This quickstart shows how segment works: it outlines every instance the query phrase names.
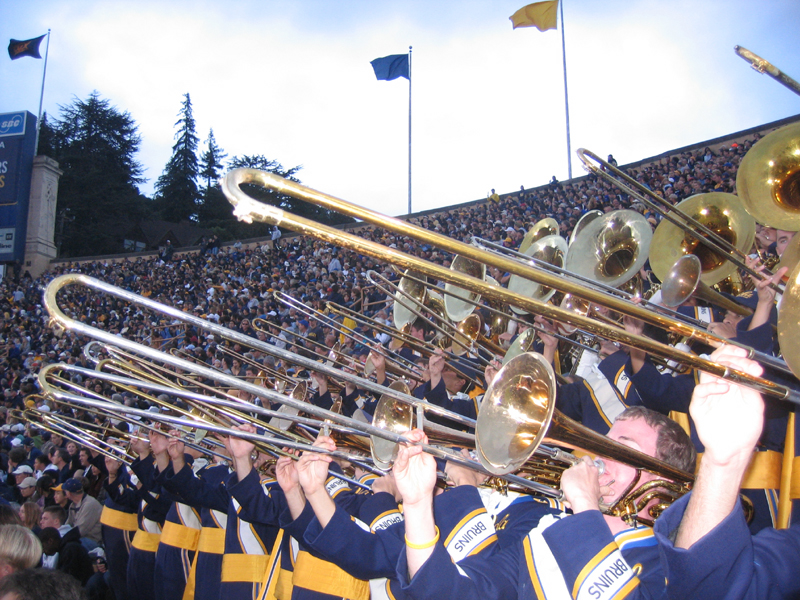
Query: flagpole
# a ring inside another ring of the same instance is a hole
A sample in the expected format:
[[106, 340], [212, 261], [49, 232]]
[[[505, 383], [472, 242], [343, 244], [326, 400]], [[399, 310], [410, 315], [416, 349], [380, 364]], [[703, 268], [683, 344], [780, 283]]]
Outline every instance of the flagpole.
[[570, 127], [569, 120], [569, 110], [568, 99], [567, 76], [566, 57], [565, 48], [565, 32], [563, 10], [563, 6], [564, 0], [560, 0], [559, 4], [561, 13], [562, 47], [563, 68], [564, 76], [565, 102], [566, 124], [566, 133], [568, 160], [568, 178], [572, 180], [571, 153]]
[[409, 142], [408, 171], [408, 214], [411, 214], [412, 210], [412, 173], [411, 169], [412, 147], [412, 121], [411, 84], [412, 80], [411, 73], [412, 46], [409, 46], [408, 60], [409, 74], [409, 115], [408, 138]]
[[37, 121], [36, 130], [36, 134], [34, 152], [34, 156], [36, 156], [38, 152], [39, 137], [41, 124], [43, 101], [43, 97], [45, 85], [47, 62], [49, 53], [50, 29], [48, 29], [47, 36], [46, 54], [45, 57], [43, 71], [43, 77], [40, 96], [40, 101]]

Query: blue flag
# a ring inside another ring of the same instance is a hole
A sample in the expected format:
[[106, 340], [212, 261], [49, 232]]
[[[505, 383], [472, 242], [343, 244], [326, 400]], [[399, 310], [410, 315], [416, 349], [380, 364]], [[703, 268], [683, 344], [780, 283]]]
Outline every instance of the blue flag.
[[404, 77], [409, 80], [409, 58], [408, 54], [403, 54], [399, 55], [392, 55], [375, 59], [371, 63], [378, 80], [393, 80], [399, 77]]
[[40, 43], [47, 34], [32, 39], [21, 41], [11, 39], [8, 48], [8, 53], [12, 61], [22, 57], [28, 56], [39, 59], [42, 58], [39, 52]]

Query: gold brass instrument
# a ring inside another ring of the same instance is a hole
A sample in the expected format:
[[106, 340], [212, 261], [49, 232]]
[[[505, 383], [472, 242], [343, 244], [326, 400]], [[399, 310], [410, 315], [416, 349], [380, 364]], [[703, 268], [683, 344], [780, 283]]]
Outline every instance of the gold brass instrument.
[[635, 276], [644, 265], [650, 253], [650, 246], [653, 235], [649, 222], [638, 212], [630, 210], [615, 210], [591, 221], [576, 237], [567, 254], [566, 269], [577, 274], [612, 287], [618, 287]]
[[360, 253], [376, 259], [389, 261], [401, 268], [415, 270], [426, 275], [519, 307], [557, 321], [563, 321], [610, 340], [638, 348], [648, 353], [684, 364], [689, 367], [740, 383], [780, 399], [800, 402], [800, 393], [787, 387], [676, 349], [643, 336], [631, 334], [618, 327], [608, 326], [517, 294], [407, 254], [286, 212], [277, 207], [257, 203], [240, 189], [241, 184], [252, 183], [370, 222], [395, 233], [421, 240], [455, 254], [461, 254], [508, 272], [528, 276], [544, 284], [604, 305], [610, 309], [662, 327], [679, 335], [683, 332], [706, 343], [726, 343], [721, 339], [617, 298], [607, 296], [544, 272], [492, 254], [442, 235], [349, 203], [271, 174], [251, 169], [237, 169], [228, 173], [222, 181], [223, 192], [235, 208], [234, 213], [239, 219], [248, 222], [256, 220], [278, 225]]
[[770, 133], [758, 141], [747, 153], [740, 163], [736, 180], [737, 192], [741, 198], [745, 208], [758, 222], [780, 230], [791, 231], [800, 230], [800, 123], [793, 123]]
[[56, 415], [29, 408], [22, 412], [20, 418], [35, 424], [37, 428], [73, 441], [81, 446], [86, 447], [114, 460], [119, 460], [129, 466], [134, 459], [130, 455], [125, 448], [115, 445], [104, 440], [101, 442], [88, 436], [86, 432], [63, 421], [60, 415]]
[[790, 77], [769, 62], [752, 52], [743, 47], [736, 45], [734, 48], [734, 52], [749, 63], [753, 69], [762, 74], [768, 75], [795, 93], [800, 95], [800, 83]]
[[[434, 314], [445, 316], [444, 302], [440, 294], [430, 290], [425, 286], [405, 277], [401, 277], [395, 297], [393, 311], [393, 318], [395, 327], [400, 330], [414, 322], [418, 317], [418, 313], [411, 308], [407, 303], [400, 300], [401, 297], [412, 299], [414, 305], [424, 308]], [[425, 277], [420, 274], [415, 274], [417, 280]]]
[[[336, 322], [333, 318], [310, 307], [295, 299], [282, 295], [277, 299], [288, 306], [292, 306], [305, 315], [316, 318], [323, 326], [333, 329], [336, 333], [352, 340], [356, 343], [371, 347], [375, 342], [362, 334], [342, 324]], [[401, 356], [394, 352], [384, 349], [383, 352], [387, 360], [386, 365], [386, 371], [395, 376], [417, 381], [420, 379], [420, 374], [416, 372], [416, 365], [407, 361]], [[341, 368], [351, 368], [351, 365], [334, 359], [340, 357], [331, 351], [327, 358], [329, 366], [336, 364]], [[369, 355], [364, 365], [364, 376], [369, 377], [373, 371], [370, 362], [371, 358]], [[376, 329], [377, 322], [361, 318], [361, 321]], [[335, 343], [334, 348], [338, 349]]]
[[586, 226], [597, 218], [603, 216], [604, 213], [599, 210], [595, 209], [586, 212], [577, 222], [568, 240], [568, 245], [571, 246], [574, 242], [576, 238]]
[[[202, 395], [183, 389], [175, 389], [156, 382], [135, 379], [108, 373], [100, 373], [101, 378], [116, 385], [132, 389], [144, 389], [181, 398], [188, 403], [199, 403], [207, 405], [205, 413], [173, 414], [155, 413], [131, 409], [130, 414], [137, 415], [145, 414], [151, 420], [176, 425], [180, 428], [198, 428], [203, 431], [216, 431], [221, 428], [228, 432], [233, 424], [248, 423], [279, 437], [268, 437], [256, 443], [257, 451], [275, 455], [286, 454], [279, 448], [308, 443], [308, 437], [295, 434], [283, 428], [281, 423], [258, 421], [239, 411], [245, 410], [261, 416], [279, 420], [287, 419], [300, 426], [313, 429], [315, 436], [323, 424], [320, 420], [298, 416], [300, 411], [282, 410], [277, 411], [254, 405], [246, 404], [241, 401]], [[53, 377], [53, 371], [62, 370], [89, 376], [98, 374], [74, 365], [52, 364], [42, 369], [37, 376], [48, 396], [60, 402], [98, 412], [119, 419], [130, 420], [127, 408], [116, 404], [102, 396], [89, 397], [75, 394], [83, 391], [78, 387], [72, 387], [65, 379]], [[301, 398], [305, 395], [304, 384], [300, 384], [289, 398], [293, 402], [299, 402], [305, 406]], [[350, 436], [358, 435], [358, 431], [343, 425], [331, 424], [339, 431]], [[225, 421], [218, 418], [214, 414], [234, 415], [232, 419]], [[135, 426], [153, 429], [145, 423], [135, 422]], [[161, 407], [173, 408], [171, 404], [159, 403]], [[350, 462], [358, 461], [359, 457], [349, 457]], [[210, 411], [207, 406], [214, 406], [216, 413]], [[369, 465], [360, 465], [367, 470], [372, 470]], [[216, 454], [204, 448], [200, 449], [204, 452]], [[167, 434], [161, 430], [156, 430], [162, 434]]]
[[[740, 198], [731, 194], [713, 192], [692, 196], [679, 203], [675, 208], [691, 216], [719, 235], [735, 248], [737, 256], [743, 259], [752, 247], [755, 239], [755, 220], [745, 211]], [[663, 282], [669, 270], [682, 255], [693, 254], [700, 260], [702, 271], [702, 281], [708, 285], [712, 285], [726, 278], [736, 270], [737, 265], [729, 260], [730, 252], [711, 249], [699, 243], [697, 238], [689, 234], [681, 227], [663, 219], [659, 224], [653, 236], [653, 247], [659, 249], [649, 259], [654, 274]]]
[[715, 291], [702, 281], [702, 266], [698, 257], [693, 254], [687, 254], [678, 259], [663, 281], [661, 289], [662, 293], [662, 300], [666, 306], [674, 308], [681, 305], [693, 295], [697, 296], [724, 309], [746, 317], [752, 315], [752, 311], [745, 307]]
[[[526, 250], [519, 250], [523, 254], [533, 258], [537, 263], [541, 262], [561, 268], [565, 266], [568, 249], [567, 243], [561, 236], [556, 234], [542, 237], [528, 246]], [[508, 290], [536, 299], [542, 302], [546, 302], [556, 293], [556, 289], [547, 287], [513, 273], [508, 280]], [[514, 306], [510, 306], [510, 310], [517, 312], [521, 309]]]
[[530, 228], [523, 238], [518, 250], [521, 253], [525, 254], [529, 247], [545, 237], [559, 234], [559, 224], [555, 219], [548, 217], [539, 221]]
[[[632, 494], [634, 483], [613, 506], [603, 508], [605, 513], [640, 521], [636, 515], [647, 504], [654, 494], [668, 504], [688, 491], [694, 479], [693, 475], [611, 440], [570, 419], [555, 409], [555, 375], [550, 365], [541, 355], [524, 352], [505, 364], [487, 390], [483, 400], [476, 427], [476, 447], [481, 464], [493, 473], [502, 474], [517, 470], [526, 464], [540, 444], [549, 443], [586, 452], [611, 459], [657, 475], [663, 479]], [[653, 519], [665, 508], [660, 506]], [[643, 494], [647, 496], [648, 501], [640, 501]]]
[[[627, 289], [629, 284], [634, 281], [638, 282], [636, 288], [641, 288], [641, 281], [638, 275], [619, 287], [613, 287], [588, 277], [569, 271], [554, 264], [539, 260], [529, 255], [527, 261], [550, 272], [570, 278], [574, 282], [579, 282], [587, 285], [592, 288], [626, 299], [639, 295]], [[645, 305], [656, 311], [698, 328], [704, 328], [705, 323], [688, 317], [666, 307], [652, 303], [647, 298], [640, 305]], [[517, 259], [525, 263], [525, 255], [512, 251], [485, 239], [473, 236], [472, 242], [480, 248]], [[553, 296], [559, 300], [553, 303], [562, 305], [566, 296], [572, 297], [571, 294], [561, 294], [561, 298]], [[513, 312], [518, 312], [518, 310], [512, 308]]]
[[[692, 200], [691, 206], [704, 206], [708, 201], [710, 205], [705, 214], [702, 209], [698, 214], [700, 219], [694, 217], [678, 207], [672, 205], [651, 190], [622, 171], [588, 150], [581, 148], [576, 152], [587, 170], [613, 184], [625, 193], [659, 214], [668, 222], [684, 231], [684, 236], [677, 235], [677, 240], [686, 242], [686, 247], [694, 248], [701, 245], [712, 253], [705, 256], [714, 263], [722, 257], [756, 279], [760, 280], [772, 275], [756, 271], [747, 265], [745, 252], [749, 251], [752, 245], [742, 250], [745, 244], [742, 240], [734, 244], [726, 238], [726, 234], [727, 218], [733, 214], [724, 214], [722, 209], [715, 208], [719, 193], [713, 191], [714, 199], [707, 200], [708, 194], [699, 194], [697, 199], [687, 198], [679, 206]], [[777, 292], [782, 294], [782, 289], [777, 284], [769, 284]], [[731, 207], [737, 205], [730, 199], [726, 206]], [[712, 217], [708, 227], [705, 221], [707, 216]], [[738, 216], [740, 220], [745, 221], [745, 216]], [[653, 244], [660, 243], [654, 239]], [[720, 228], [719, 232], [713, 229]], [[749, 230], [747, 225], [745, 232]]]
[[[481, 295], [461, 288], [450, 283], [445, 283], [444, 303], [445, 313], [450, 320], [457, 323], [462, 321], [474, 311], [476, 304], [480, 302]], [[486, 265], [457, 254], [450, 265], [451, 270], [480, 279], [486, 280]]]
[[[241, 390], [271, 402], [287, 404], [322, 419], [329, 419], [334, 423], [356, 428], [369, 435], [376, 433], [377, 429], [365, 423], [358, 423], [358, 428], [342, 416], [303, 402], [298, 402], [274, 391], [195, 363], [162, 352], [120, 336], [114, 335], [71, 318], [64, 314], [55, 299], [60, 289], [72, 285], [81, 285], [166, 315], [212, 333], [225, 339], [255, 348], [281, 359], [341, 380], [349, 381], [376, 395], [387, 394], [433, 413], [469, 427], [474, 426], [474, 421], [440, 407], [423, 402], [412, 396], [401, 394], [386, 387], [282, 349], [179, 310], [82, 274], [71, 273], [57, 277], [50, 282], [45, 290], [43, 303], [50, 316], [50, 326], [69, 330], [124, 349], [152, 361], [169, 364], [173, 368]], [[245, 405], [251, 411], [250, 405]]]

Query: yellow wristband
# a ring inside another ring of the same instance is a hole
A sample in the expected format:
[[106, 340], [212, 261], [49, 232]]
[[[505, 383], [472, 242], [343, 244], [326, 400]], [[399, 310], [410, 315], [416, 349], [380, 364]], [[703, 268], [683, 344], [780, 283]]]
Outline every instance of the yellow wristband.
[[432, 547], [439, 541], [440, 535], [438, 526], [435, 526], [436, 533], [434, 538], [430, 541], [426, 543], [422, 544], [415, 544], [409, 541], [407, 535], [403, 537], [405, 537], [405, 542], [408, 547], [412, 549], [418, 550], [425, 549]]

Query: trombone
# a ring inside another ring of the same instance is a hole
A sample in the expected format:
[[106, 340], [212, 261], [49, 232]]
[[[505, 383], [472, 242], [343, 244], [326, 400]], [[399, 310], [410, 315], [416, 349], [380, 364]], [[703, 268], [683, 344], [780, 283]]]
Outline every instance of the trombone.
[[387, 260], [398, 265], [507, 303], [558, 321], [562, 321], [608, 339], [634, 347], [669, 360], [674, 360], [695, 369], [751, 387], [766, 394], [800, 404], [800, 392], [760, 377], [756, 377], [658, 342], [644, 336], [631, 334], [618, 327], [602, 324], [568, 311], [527, 298], [435, 264], [284, 211], [278, 207], [258, 203], [241, 190], [239, 186], [246, 183], [256, 184], [374, 224], [395, 233], [431, 243], [455, 254], [463, 254], [478, 261], [484, 261], [505, 271], [522, 275], [593, 302], [603, 304], [609, 308], [664, 328], [678, 335], [698, 339], [706, 343], [725, 343], [725, 341], [618, 298], [610, 297], [551, 274], [487, 252], [411, 224], [344, 201], [274, 175], [252, 169], [234, 169], [222, 179], [222, 189], [234, 208], [234, 216], [246, 222], [257, 220], [281, 226], [363, 254], [379, 260]]
[[[293, 307], [306, 316], [319, 320], [323, 325], [332, 329], [359, 344], [369, 346], [374, 341], [342, 324], [337, 323], [330, 317], [283, 293], [276, 293], [274, 298], [287, 306]], [[415, 372], [417, 366], [412, 362], [407, 370], [398, 363], [407, 361], [401, 356], [384, 348], [384, 352], [390, 355], [389, 358], [398, 364], [397, 367], [387, 368], [394, 375], [413, 380], [419, 380], [420, 374]], [[333, 361], [343, 368], [350, 368], [349, 366]], [[311, 342], [321, 346], [326, 347], [323, 343]], [[330, 355], [325, 360], [331, 360]]]
[[[221, 407], [234, 410], [232, 414], [224, 413], [231, 418], [231, 423], [244, 423], [251, 424], [260, 429], [270, 431], [281, 436], [282, 446], [295, 447], [290, 444], [299, 444], [298, 449], [304, 449], [301, 436], [295, 436], [277, 427], [253, 420], [239, 411], [243, 408], [243, 402], [206, 396], [185, 390], [171, 388], [158, 383], [135, 379], [108, 373], [101, 373], [101, 379], [121, 386], [146, 389], [156, 393], [163, 393], [180, 397], [187, 401]], [[108, 415], [165, 434], [164, 431], [153, 428], [142, 422], [132, 420], [127, 415], [127, 407], [119, 405], [102, 396], [91, 398], [76, 395], [71, 391], [65, 391], [52, 385], [50, 379], [52, 370], [59, 369], [89, 376], [95, 372], [77, 366], [64, 364], [52, 364], [45, 367], [39, 374], [39, 382], [47, 391], [48, 395], [69, 406], [73, 406], [81, 398], [92, 401], [93, 411]], [[245, 405], [248, 411], [264, 416], [284, 420], [289, 419], [313, 430], [314, 435], [318, 435], [321, 421], [285, 413], [254, 405]], [[222, 423], [210, 423], [207, 419], [211, 417], [185, 412], [182, 416], [169, 415], [174, 418], [169, 423], [212, 431], [210, 425], [224, 427]], [[349, 455], [341, 455], [351, 462], [371, 472], [384, 473], [360, 462], [360, 459]], [[130, 408], [131, 414], [138, 415], [143, 414], [148, 419], [158, 421], [162, 413], [153, 413]], [[325, 424], [346, 435], [359, 435], [358, 431], [346, 426]], [[227, 460], [228, 457], [219, 455], [204, 448], [197, 448], [206, 453], [210, 453]], [[62, 378], [55, 378], [62, 386], [69, 383]], [[259, 447], [259, 450], [274, 453], [272, 450]], [[189, 440], [180, 439], [187, 445], [193, 445]], [[98, 402], [104, 405], [93, 404]]]

